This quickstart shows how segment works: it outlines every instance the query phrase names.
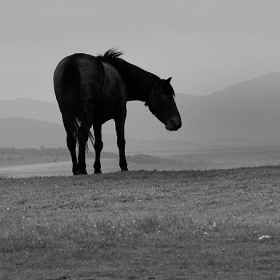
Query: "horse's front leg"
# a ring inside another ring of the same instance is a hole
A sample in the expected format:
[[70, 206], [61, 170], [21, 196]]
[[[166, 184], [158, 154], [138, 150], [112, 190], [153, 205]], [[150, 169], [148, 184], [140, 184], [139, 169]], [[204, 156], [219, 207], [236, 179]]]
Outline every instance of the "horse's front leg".
[[101, 132], [102, 128], [101, 124], [94, 124], [93, 126], [95, 141], [94, 145], [95, 153], [94, 169], [94, 173], [97, 174], [102, 173], [101, 171], [101, 167], [100, 158], [101, 152], [103, 148], [102, 136]]
[[117, 145], [119, 149], [119, 165], [121, 169], [121, 171], [128, 171], [127, 164], [125, 153], [125, 145], [126, 143], [124, 134], [124, 130], [126, 114], [126, 109], [121, 118], [119, 118], [115, 119], [115, 124], [117, 135]]

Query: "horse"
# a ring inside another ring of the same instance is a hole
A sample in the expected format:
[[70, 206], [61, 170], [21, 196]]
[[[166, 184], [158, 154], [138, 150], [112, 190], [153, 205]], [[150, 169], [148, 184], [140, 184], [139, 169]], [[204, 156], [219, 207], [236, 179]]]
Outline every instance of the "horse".
[[[53, 78], [55, 95], [62, 117], [63, 124], [66, 131], [66, 141], [72, 160], [72, 171], [74, 175], [83, 174], [87, 174], [86, 168], [85, 155], [89, 138], [93, 144], [95, 152], [94, 173], [101, 173], [100, 155], [103, 148], [102, 136], [101, 132], [103, 124], [109, 120], [114, 119], [117, 138], [117, 144], [119, 151], [119, 166], [122, 171], [128, 171], [125, 153], [125, 139], [124, 130], [127, 113], [126, 105], [128, 101], [137, 100], [144, 102], [149, 109], [165, 127], [168, 131], [177, 131], [182, 125], [181, 118], [174, 99], [175, 95], [174, 91], [170, 83], [171, 78], [165, 79], [161, 79], [154, 74], [144, 70], [139, 67], [128, 62], [120, 57], [124, 54], [113, 47], [103, 54], [99, 54], [95, 56], [83, 53], [76, 53], [66, 57], [59, 62], [54, 72]], [[78, 159], [76, 153], [76, 144], [78, 147]], [[94, 136], [90, 131], [91, 127], [93, 127]]]

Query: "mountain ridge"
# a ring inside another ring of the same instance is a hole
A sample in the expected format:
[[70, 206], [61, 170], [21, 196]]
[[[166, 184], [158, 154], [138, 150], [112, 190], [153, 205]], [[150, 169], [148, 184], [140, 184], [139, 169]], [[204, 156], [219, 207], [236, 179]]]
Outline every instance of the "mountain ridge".
[[[205, 144], [214, 143], [222, 139], [237, 140], [253, 140], [280, 139], [280, 115], [279, 111], [280, 103], [280, 73], [274, 72], [263, 76], [228, 87], [221, 91], [217, 91], [205, 96], [195, 96], [187, 94], [176, 93], [176, 103], [182, 118], [183, 127], [176, 132], [169, 132], [165, 130], [164, 125], [159, 122], [149, 111], [142, 102], [128, 102], [128, 111], [126, 125], [126, 137], [138, 140], [154, 140], [156, 139], [184, 141], [192, 141]], [[24, 98], [0, 101], [0, 118], [10, 117], [27, 118], [51, 122], [62, 125], [61, 116], [57, 103], [53, 102], [48, 102]], [[103, 126], [103, 134], [115, 134], [114, 121], [110, 121]], [[65, 141], [65, 133], [62, 140]], [[1, 136], [0, 137], [0, 147], [1, 145]]]

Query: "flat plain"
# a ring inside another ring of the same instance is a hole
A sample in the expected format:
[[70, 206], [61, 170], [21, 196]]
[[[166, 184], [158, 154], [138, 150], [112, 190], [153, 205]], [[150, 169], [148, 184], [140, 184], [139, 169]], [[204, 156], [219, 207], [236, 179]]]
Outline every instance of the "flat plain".
[[0, 177], [0, 279], [46, 279], [50, 280], [75, 279], [280, 279], [280, 218], [279, 214], [280, 200], [280, 166], [265, 166], [251, 168], [237, 168], [221, 170], [161, 171], [141, 171], [115, 172], [98, 175], [80, 176], [63, 176], [18, 178]]
[[[168, 171], [223, 169], [241, 167], [273, 165], [280, 165], [280, 160], [279, 143], [274, 145], [261, 147], [262, 146], [252, 147], [230, 147], [226, 146], [208, 147], [204, 149], [180, 150], [181, 149], [167, 150], [161, 149], [156, 151], [150, 150], [145, 150], [141, 152], [136, 149], [132, 152], [128, 152], [127, 155], [129, 170]], [[51, 176], [68, 176], [72, 174], [72, 165], [68, 150], [66, 150], [66, 155], [55, 154], [55, 149], [52, 155], [40, 154], [40, 150], [37, 150], [37, 155], [28, 155], [19, 153], [7, 154], [0, 154], [0, 176], [14, 177]], [[103, 173], [119, 171], [118, 160], [118, 152], [114, 151], [110, 156], [102, 154], [101, 162]], [[87, 154], [87, 170], [89, 174], [93, 173], [94, 152], [93, 151]]]

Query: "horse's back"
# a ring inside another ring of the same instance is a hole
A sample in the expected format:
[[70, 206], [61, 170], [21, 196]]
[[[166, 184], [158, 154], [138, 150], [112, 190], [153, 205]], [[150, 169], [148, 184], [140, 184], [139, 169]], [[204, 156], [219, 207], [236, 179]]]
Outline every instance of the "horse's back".
[[[78, 53], [66, 57], [59, 62], [54, 73], [54, 85], [56, 97], [59, 104], [66, 103], [62, 100], [66, 100], [67, 96], [74, 87], [79, 88], [78, 93], [75, 98], [84, 113], [90, 114], [93, 119], [97, 119], [102, 123], [116, 117], [116, 114], [125, 109], [127, 99], [126, 96], [126, 86], [121, 76], [114, 66], [107, 62], [103, 61], [97, 57], [82, 53]], [[64, 89], [68, 86], [68, 90]]]
[[104, 67], [99, 59], [91, 55], [81, 53], [77, 53], [66, 57], [59, 62], [55, 70], [54, 75], [54, 84], [55, 88], [60, 87], [63, 82], [63, 74], [68, 68], [72, 67], [76, 67], [79, 73], [80, 83], [83, 88], [86, 89], [92, 88], [92, 90], [97, 91], [101, 91], [103, 86], [104, 74]]

